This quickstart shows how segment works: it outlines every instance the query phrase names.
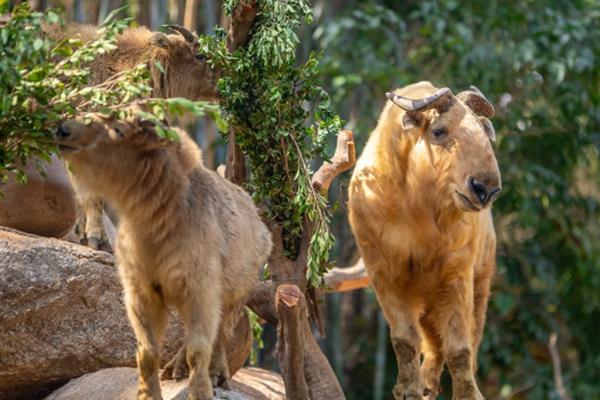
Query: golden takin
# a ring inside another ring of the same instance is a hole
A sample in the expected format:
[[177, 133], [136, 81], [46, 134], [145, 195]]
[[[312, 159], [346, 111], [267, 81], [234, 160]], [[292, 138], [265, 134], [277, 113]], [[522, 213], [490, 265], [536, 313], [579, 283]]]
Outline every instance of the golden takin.
[[448, 88], [438, 89], [428, 82], [419, 82], [387, 94], [388, 101], [354, 171], [349, 188], [349, 219], [379, 303], [388, 322], [399, 371], [393, 393], [397, 400], [435, 398], [441, 390], [439, 380], [445, 362], [451, 374], [454, 400], [483, 400], [475, 380], [477, 350], [482, 337], [491, 281], [495, 271], [496, 241], [490, 206], [501, 190], [501, 177], [491, 142], [495, 139], [495, 132], [488, 118], [494, 115], [494, 107], [475, 86], [454, 96]]

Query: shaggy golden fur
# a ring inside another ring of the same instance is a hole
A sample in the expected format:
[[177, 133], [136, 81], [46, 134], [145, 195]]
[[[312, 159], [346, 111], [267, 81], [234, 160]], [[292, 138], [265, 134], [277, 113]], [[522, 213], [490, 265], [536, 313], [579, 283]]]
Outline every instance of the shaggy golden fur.
[[187, 330], [186, 355], [190, 372], [189, 399], [212, 399], [211, 377], [227, 379], [229, 374], [224, 347], [231, 335], [237, 317], [257, 279], [259, 267], [265, 263], [271, 248], [270, 233], [262, 222], [250, 197], [243, 190], [202, 165], [197, 145], [181, 130], [179, 143], [158, 137], [152, 125], [136, 119], [114, 120], [95, 115], [90, 125], [76, 119], [63, 122], [57, 140], [62, 153], [84, 185], [108, 201], [118, 214], [119, 222], [116, 254], [129, 317], [138, 341], [139, 399], [160, 399], [159, 370], [159, 348], [166, 320], [166, 307], [173, 307], [179, 312]]
[[[190, 44], [179, 34], [164, 34], [141, 27], [128, 29], [117, 37], [116, 50], [99, 56], [89, 64], [92, 85], [101, 83], [122, 71], [132, 68], [141, 63], [147, 62], [152, 77], [153, 97], [183, 97], [193, 100], [213, 100], [217, 99], [216, 84], [218, 76], [198, 53], [198, 43]], [[93, 248], [108, 248], [106, 234], [104, 230], [102, 216], [103, 202], [101, 198], [90, 193], [73, 174], [69, 174], [76, 193], [79, 207], [77, 228], [82, 242]], [[93, 40], [96, 35], [96, 27], [88, 25], [71, 24], [64, 27], [56, 25], [45, 26], [44, 31], [51, 37], [58, 39], [68, 37], [77, 37], [86, 42]], [[164, 74], [156, 65], [157, 61], [162, 67]]]
[[[427, 110], [416, 116], [419, 122], [411, 129], [403, 128], [406, 112], [388, 101], [354, 171], [349, 188], [349, 218], [379, 302], [390, 326], [392, 343], [396, 353], [399, 371], [394, 393], [396, 399], [420, 399], [423, 394], [433, 399], [440, 392], [439, 379], [445, 361], [452, 376], [455, 399], [482, 399], [474, 378], [476, 367], [476, 352], [482, 336], [491, 280], [495, 270], [496, 242], [490, 207], [478, 207], [468, 186], [469, 176], [484, 181], [491, 187], [500, 188], [500, 175], [489, 137], [480, 118], [463, 101], [453, 96], [449, 107], [444, 111]], [[422, 99], [435, 92], [436, 88], [427, 81], [401, 88], [395, 93], [411, 99]], [[431, 134], [436, 128], [444, 128], [448, 135], [439, 139]], [[425, 359], [420, 366], [420, 353]]]

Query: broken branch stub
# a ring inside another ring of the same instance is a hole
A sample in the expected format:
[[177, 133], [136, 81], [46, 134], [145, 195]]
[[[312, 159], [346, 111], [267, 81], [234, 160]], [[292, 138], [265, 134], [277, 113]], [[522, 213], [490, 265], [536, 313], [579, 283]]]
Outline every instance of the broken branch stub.
[[286, 391], [286, 398], [292, 400], [309, 400], [309, 394], [304, 372], [304, 340], [305, 333], [303, 329], [303, 321], [306, 317], [306, 302], [302, 291], [294, 285], [285, 284], [278, 286], [275, 297], [275, 305], [279, 321], [277, 328], [278, 337], [277, 346], [277, 357], [282, 372], [282, 376]]
[[313, 176], [312, 183], [314, 189], [322, 193], [327, 192], [334, 178], [343, 172], [354, 166], [356, 159], [355, 145], [352, 132], [348, 130], [342, 130], [338, 135], [335, 153], [330, 162], [324, 162], [322, 165]]

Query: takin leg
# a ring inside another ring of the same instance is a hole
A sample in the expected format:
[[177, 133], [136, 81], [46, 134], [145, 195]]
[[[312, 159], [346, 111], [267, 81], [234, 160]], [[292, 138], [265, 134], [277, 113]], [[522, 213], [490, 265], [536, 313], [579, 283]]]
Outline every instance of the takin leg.
[[477, 351], [482, 339], [484, 328], [488, 302], [490, 293], [491, 277], [476, 277], [474, 284], [474, 320], [473, 343], [473, 374], [475, 375], [477, 371]]
[[473, 290], [472, 281], [467, 278], [460, 278], [443, 286], [438, 292], [436, 301], [432, 306], [432, 321], [435, 325], [443, 341], [443, 352], [452, 378], [453, 394], [453, 400], [484, 400], [478, 388], [473, 373], [473, 355], [474, 351], [472, 346], [473, 318]]
[[442, 340], [436, 330], [430, 314], [426, 312], [420, 319], [420, 323], [424, 336], [423, 347], [422, 351], [424, 358], [421, 368], [421, 374], [426, 387], [424, 394], [424, 399], [429, 400], [433, 400], [441, 393], [442, 389], [440, 383], [440, 377], [443, 369], [444, 361], [442, 344]]
[[217, 336], [209, 369], [212, 383], [215, 387], [218, 386], [226, 389], [230, 389], [229, 381], [230, 377], [229, 364], [227, 354], [227, 345], [233, 337], [235, 327], [241, 314], [242, 306], [236, 307], [228, 307], [224, 310], [218, 336]]
[[390, 326], [390, 334], [393, 347], [396, 354], [398, 369], [397, 381], [392, 392], [396, 400], [421, 400], [424, 388], [419, 369], [420, 349], [420, 339], [417, 329], [417, 323], [415, 307], [411, 307], [410, 302], [400, 296], [396, 286], [392, 285], [388, 279], [374, 275], [372, 281], [379, 303]]
[[104, 232], [103, 213], [103, 202], [101, 198], [94, 196], [90, 196], [84, 201], [80, 202], [80, 206], [85, 217], [85, 235], [87, 246], [88, 246], [96, 250], [107, 244], [106, 235]]
[[188, 289], [189, 294], [188, 298], [184, 299], [181, 308], [181, 315], [186, 326], [188, 335], [185, 352], [188, 366], [190, 372], [188, 400], [212, 400], [213, 392], [209, 372], [209, 364], [211, 360], [212, 351], [220, 324], [221, 306], [221, 295], [220, 291], [207, 290], [203, 288], [195, 291]]
[[79, 242], [97, 250], [108, 244], [103, 222], [103, 202], [101, 198], [88, 191], [85, 186], [80, 183], [75, 174], [69, 173], [69, 177], [72, 185], [75, 191], [78, 205], [78, 213], [76, 227], [76, 232], [79, 236]]
[[188, 371], [186, 355], [186, 344], [183, 344], [173, 358], [165, 364], [165, 366], [160, 376], [160, 380], [168, 380], [173, 379], [177, 381], [184, 379], [188, 376]]
[[161, 400], [161, 393], [158, 372], [159, 367], [160, 345], [166, 323], [166, 311], [159, 295], [151, 289], [142, 292], [139, 287], [130, 286], [130, 289], [126, 289], [125, 300], [128, 316], [134, 331], [137, 341], [137, 352], [136, 357], [139, 377], [137, 400]]

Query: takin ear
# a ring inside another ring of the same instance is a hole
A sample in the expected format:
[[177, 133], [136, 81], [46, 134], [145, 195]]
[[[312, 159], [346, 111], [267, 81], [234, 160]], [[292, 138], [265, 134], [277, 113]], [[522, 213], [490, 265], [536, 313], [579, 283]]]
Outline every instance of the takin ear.
[[480, 115], [479, 119], [483, 126], [486, 133], [490, 140], [490, 141], [495, 142], [496, 138], [495, 130], [491, 122], [488, 118], [481, 116]]
[[171, 41], [166, 34], [160, 32], [156, 32], [151, 35], [149, 42], [152, 46], [155, 46], [163, 49], [167, 49], [171, 45]]
[[[155, 149], [169, 147], [174, 145], [178, 145], [178, 141], [163, 137], [158, 134], [154, 123], [150, 121], [140, 119], [137, 122], [138, 129], [137, 130], [138, 133], [146, 135], [147, 139], [146, 144], [146, 149]], [[167, 123], [163, 121], [166, 124]]]
[[471, 85], [469, 90], [464, 91], [459, 93], [456, 97], [463, 101], [469, 107], [478, 115], [486, 117], [493, 117], [495, 113], [494, 106], [476, 86]]
[[422, 121], [422, 114], [417, 112], [413, 112], [407, 111], [404, 115], [401, 122], [402, 127], [404, 130], [408, 130], [419, 127], [421, 125]]

